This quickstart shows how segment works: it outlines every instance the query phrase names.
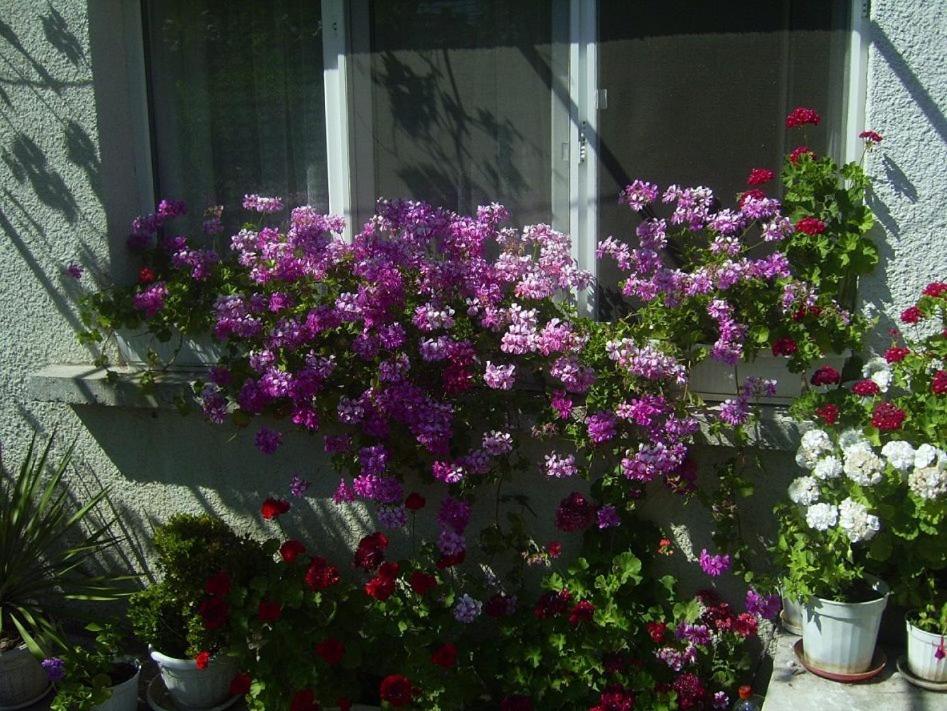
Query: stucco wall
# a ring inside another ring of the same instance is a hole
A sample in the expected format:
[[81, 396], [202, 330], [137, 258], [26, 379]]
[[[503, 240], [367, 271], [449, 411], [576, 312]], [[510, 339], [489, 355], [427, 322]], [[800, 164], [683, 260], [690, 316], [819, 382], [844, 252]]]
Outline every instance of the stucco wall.
[[[112, 487], [112, 497], [134, 540], [144, 539], [151, 524], [179, 510], [211, 510], [240, 525], [255, 526], [254, 513], [263, 492], [284, 490], [292, 472], [301, 472], [317, 481], [305, 515], [293, 520], [308, 540], [338, 548], [359, 534], [368, 520], [357, 507], [342, 515], [325, 498], [337, 481], [319, 456], [319, 439], [294, 434], [273, 458], [262, 458], [251, 445], [251, 433], [211, 427], [194, 416], [184, 419], [172, 412], [52, 405], [32, 400], [27, 389], [27, 374], [49, 363], [90, 362], [95, 355], [76, 344], [77, 319], [72, 300], [79, 288], [62, 270], [72, 260], [87, 266], [86, 287], [112, 270], [125, 271], [123, 248], [127, 223], [139, 210], [139, 187], [144, 167], [135, 158], [135, 131], [126, 52], [123, 14], [131, 4], [116, 0], [62, 0], [48, 4], [21, 0], [0, 0], [0, 190], [0, 439], [8, 459], [22, 450], [32, 428], [57, 431], [62, 442], [78, 436], [79, 475], [88, 483], [94, 476]], [[929, 279], [947, 275], [947, 256], [944, 251], [947, 141], [947, 71], [942, 50], [947, 44], [947, 5], [919, 0], [889, 0], [873, 4], [866, 125], [886, 135], [882, 150], [870, 158], [869, 168], [878, 181], [873, 203], [880, 220], [883, 263], [862, 294], [893, 318]], [[696, 504], [686, 508], [663, 492], [649, 502], [649, 515], [676, 525], [682, 536], [708, 528], [706, 516]], [[757, 505], [764, 512], [781, 492], [793, 469], [787, 456], [767, 456], [772, 476]], [[537, 506], [547, 508], [568, 490], [543, 483]], [[692, 570], [696, 567], [679, 558], [672, 564]], [[553, 537], [548, 527], [539, 537]]]

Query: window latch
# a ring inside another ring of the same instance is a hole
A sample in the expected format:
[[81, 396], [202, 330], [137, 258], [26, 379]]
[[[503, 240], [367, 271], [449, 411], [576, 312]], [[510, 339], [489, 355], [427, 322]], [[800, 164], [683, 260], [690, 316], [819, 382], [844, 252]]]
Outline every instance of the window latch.
[[580, 127], [578, 137], [578, 164], [584, 163], [587, 157], [587, 146], [588, 142], [586, 132], [587, 126], [587, 122], [583, 121]]

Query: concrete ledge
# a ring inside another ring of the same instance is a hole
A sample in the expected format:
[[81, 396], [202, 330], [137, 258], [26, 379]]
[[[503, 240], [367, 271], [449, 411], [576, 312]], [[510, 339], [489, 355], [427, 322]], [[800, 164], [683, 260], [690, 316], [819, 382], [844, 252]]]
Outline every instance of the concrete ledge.
[[106, 369], [88, 365], [50, 365], [29, 376], [29, 392], [34, 399], [49, 402], [57, 402], [72, 405], [95, 405], [131, 408], [147, 408], [176, 409], [191, 400], [193, 381], [206, 377], [206, 369], [176, 369], [163, 372], [130, 367], [114, 367]]
[[[750, 429], [750, 435], [748, 445], [753, 448], [780, 451], [795, 451], [798, 447], [801, 434], [799, 428], [799, 424], [789, 416], [787, 406], [780, 404], [761, 403], [754, 405], [760, 415], [757, 424]], [[735, 447], [734, 441], [726, 435], [712, 433], [707, 425], [702, 423], [701, 432], [703, 444], [725, 447]]]
[[910, 684], [897, 670], [896, 663], [903, 650], [895, 648], [884, 648], [888, 659], [886, 669], [872, 680], [856, 684], [843, 684], [818, 677], [806, 671], [796, 659], [793, 646], [799, 637], [782, 632], [778, 637], [773, 660], [773, 670], [762, 711], [947, 711], [947, 695], [923, 690]]

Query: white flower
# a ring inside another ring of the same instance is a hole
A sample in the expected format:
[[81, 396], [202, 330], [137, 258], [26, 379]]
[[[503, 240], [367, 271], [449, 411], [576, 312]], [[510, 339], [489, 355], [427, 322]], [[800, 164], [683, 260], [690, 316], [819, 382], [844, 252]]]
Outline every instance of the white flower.
[[850, 479], [863, 486], [869, 486], [877, 484], [882, 480], [883, 460], [875, 454], [867, 441], [847, 448], [844, 453], [844, 460], [843, 471]]
[[819, 460], [813, 469], [813, 473], [815, 477], [821, 480], [828, 480], [838, 478], [843, 472], [842, 462], [837, 457], [830, 455]]
[[892, 380], [892, 372], [889, 365], [885, 359], [880, 357], [875, 357], [870, 360], [863, 366], [862, 373], [863, 377], [870, 379], [877, 384], [882, 393], [887, 392]]
[[915, 453], [914, 462], [915, 468], [923, 468], [931, 466], [936, 462], [942, 465], [947, 459], [947, 455], [944, 451], [925, 443], [918, 447]]
[[890, 441], [882, 447], [881, 454], [887, 459], [888, 464], [899, 471], [906, 471], [912, 468], [914, 464], [915, 451], [911, 444], [905, 441]]
[[851, 542], [856, 542], [869, 540], [880, 530], [880, 522], [877, 516], [869, 514], [866, 507], [850, 498], [846, 498], [839, 506], [839, 526], [846, 532]]
[[807, 450], [800, 447], [795, 456], [795, 462], [800, 467], [807, 470], [812, 470], [818, 460], [818, 453]]
[[818, 429], [813, 429], [804, 433], [801, 439], [801, 449], [813, 452], [830, 452], [833, 448], [832, 442], [829, 436], [824, 430]]
[[947, 493], [947, 470], [941, 466], [917, 468], [908, 476], [908, 485], [912, 492], [924, 499], [935, 499]]
[[788, 488], [788, 494], [790, 499], [795, 503], [801, 505], [808, 506], [817, 502], [821, 493], [817, 482], [813, 477], [807, 476], [799, 477], [792, 481]]
[[841, 433], [838, 440], [839, 447], [844, 452], [850, 447], [858, 445], [867, 444], [867, 441], [860, 430], [849, 428]]
[[826, 503], [817, 503], [812, 505], [807, 509], [806, 516], [806, 521], [809, 526], [815, 530], [824, 531], [830, 528], [836, 524], [838, 517], [838, 508], [834, 505]]

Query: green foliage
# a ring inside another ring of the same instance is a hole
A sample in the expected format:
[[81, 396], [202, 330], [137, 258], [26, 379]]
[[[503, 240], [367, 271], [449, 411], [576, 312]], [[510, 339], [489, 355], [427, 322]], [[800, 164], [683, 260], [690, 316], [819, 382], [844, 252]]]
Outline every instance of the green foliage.
[[76, 610], [65, 607], [69, 601], [115, 601], [124, 594], [129, 577], [92, 574], [89, 569], [99, 556], [119, 541], [111, 533], [112, 521], [99, 518], [106, 495], [106, 490], [97, 491], [83, 504], [74, 504], [64, 483], [74, 449], [71, 445], [55, 464], [50, 461], [54, 436], [39, 450], [34, 435], [15, 475], [3, 469], [0, 492], [4, 505], [0, 511], [0, 641], [22, 639], [34, 654], [40, 655], [53, 643], [64, 645], [59, 623], [76, 617]]
[[116, 662], [116, 655], [120, 648], [121, 636], [112, 625], [89, 624], [85, 629], [96, 634], [92, 647], [78, 645], [71, 647], [62, 654], [62, 658], [65, 663], [65, 676], [56, 686], [56, 694], [50, 705], [51, 711], [87, 711], [111, 698], [111, 687], [125, 680], [116, 678], [120, 668]]

